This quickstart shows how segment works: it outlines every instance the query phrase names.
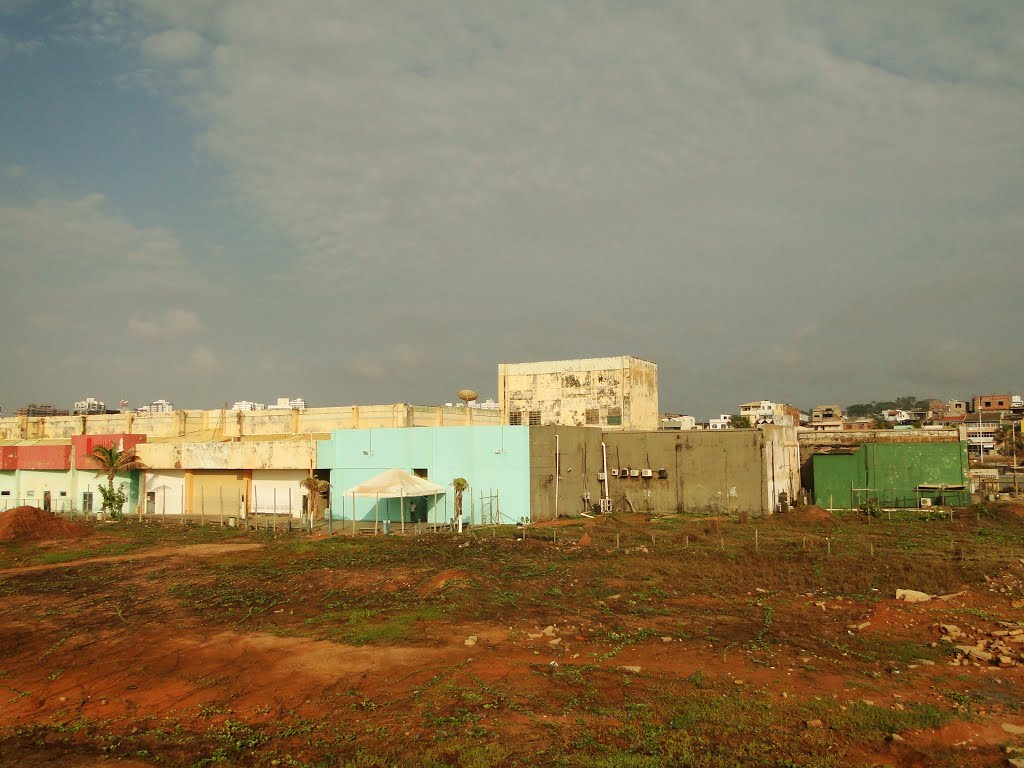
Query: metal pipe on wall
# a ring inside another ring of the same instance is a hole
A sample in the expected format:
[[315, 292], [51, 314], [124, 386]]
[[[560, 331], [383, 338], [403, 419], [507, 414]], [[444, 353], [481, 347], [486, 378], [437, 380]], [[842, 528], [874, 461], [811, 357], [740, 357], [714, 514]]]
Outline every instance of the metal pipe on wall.
[[555, 482], [554, 491], [555, 495], [554, 504], [554, 519], [558, 518], [559, 489], [560, 469], [560, 446], [559, 435], [555, 434]]
[[606, 444], [603, 440], [601, 443], [602, 453], [602, 464], [604, 493], [602, 498], [608, 498], [608, 478], [607, 455], [607, 448]]

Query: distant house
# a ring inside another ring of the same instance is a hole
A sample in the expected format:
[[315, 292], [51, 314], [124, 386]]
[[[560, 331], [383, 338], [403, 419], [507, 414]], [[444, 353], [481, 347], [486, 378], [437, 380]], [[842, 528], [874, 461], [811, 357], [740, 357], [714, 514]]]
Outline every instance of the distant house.
[[800, 412], [798, 408], [788, 404], [769, 401], [754, 401], [740, 405], [740, 416], [748, 418], [752, 426], [756, 427], [762, 425], [791, 426], [800, 426]]
[[660, 430], [675, 430], [684, 431], [697, 429], [696, 420], [693, 416], [679, 414], [662, 414], [661, 419]]
[[708, 429], [713, 430], [731, 429], [731, 415], [727, 414], [722, 414], [717, 418], [713, 418], [709, 420]]
[[1012, 406], [1012, 396], [1008, 394], [995, 394], [993, 395], [977, 395], [973, 397], [972, 404], [974, 413], [1009, 410]]
[[807, 426], [814, 431], [842, 431], [844, 427], [843, 422], [843, 413], [842, 408], [838, 405], [819, 405], [812, 409], [809, 422]]

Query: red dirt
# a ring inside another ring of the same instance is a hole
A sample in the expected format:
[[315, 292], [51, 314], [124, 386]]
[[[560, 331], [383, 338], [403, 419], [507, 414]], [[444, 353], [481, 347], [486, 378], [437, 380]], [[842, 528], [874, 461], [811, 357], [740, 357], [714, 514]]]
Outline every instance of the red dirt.
[[453, 581], [458, 581], [469, 582], [473, 580], [473, 576], [464, 570], [456, 569], [447, 569], [435, 575], [417, 590], [417, 594], [421, 597], [431, 594], [440, 590]]
[[1010, 503], [1004, 506], [1005, 511], [1016, 517], [1024, 517], [1024, 504], [1014, 503]]
[[157, 547], [129, 554], [102, 556], [62, 562], [28, 566], [21, 566], [0, 570], [0, 575], [6, 575], [35, 572], [74, 567], [83, 564], [91, 564], [110, 563], [152, 558], [168, 558], [209, 557], [226, 553], [259, 549], [262, 545], [255, 543], [228, 543], [226, 544], [200, 544], [184, 546], [171, 546]]
[[59, 539], [81, 538], [92, 534], [92, 529], [86, 525], [59, 518], [54, 514], [32, 506], [20, 506], [0, 513], [0, 542], [31, 541], [39, 541]]
[[820, 522], [833, 521], [834, 519], [831, 513], [820, 507], [815, 505], [811, 505], [794, 510], [789, 516], [791, 519], [803, 522]]

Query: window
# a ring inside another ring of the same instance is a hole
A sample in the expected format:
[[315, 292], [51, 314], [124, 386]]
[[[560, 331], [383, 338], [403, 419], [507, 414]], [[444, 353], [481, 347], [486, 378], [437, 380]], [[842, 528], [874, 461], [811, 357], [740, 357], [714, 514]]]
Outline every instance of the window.
[[991, 407], [991, 401], [985, 401], [984, 406], [985, 407]]
[[60, 491], [59, 494], [60, 497], [65, 497], [67, 496], [67, 492], [65, 491]]
[[585, 414], [585, 423], [588, 425], [596, 425], [600, 423], [599, 409], [594, 408], [592, 409], [586, 409]]
[[28, 491], [27, 492], [27, 497], [32, 498], [36, 497], [35, 496], [35, 492], [34, 490], [30, 490]]
[[509, 425], [522, 425], [522, 411], [513, 411], [509, 413]]
[[0, 496], [9, 496], [11, 495], [11, 491], [8, 490], [0, 492]]
[[529, 411], [529, 425], [533, 426], [537, 426], [541, 424], [541, 411]]
[[608, 409], [607, 424], [612, 426], [622, 425], [622, 415], [620, 407], [611, 407]]
[[416, 476], [424, 479], [428, 479], [428, 468], [414, 468], [412, 473]]

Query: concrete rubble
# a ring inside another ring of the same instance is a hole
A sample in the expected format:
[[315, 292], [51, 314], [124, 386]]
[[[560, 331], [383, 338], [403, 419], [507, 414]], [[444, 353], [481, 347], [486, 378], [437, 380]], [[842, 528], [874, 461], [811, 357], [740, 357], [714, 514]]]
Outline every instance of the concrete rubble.
[[957, 658], [950, 664], [969, 664], [973, 662], [1002, 667], [1016, 666], [1024, 662], [1024, 627], [1020, 623], [999, 621], [1000, 629], [985, 630], [972, 627], [970, 634], [956, 625], [940, 623], [935, 625], [941, 633], [940, 641], [954, 647]]

